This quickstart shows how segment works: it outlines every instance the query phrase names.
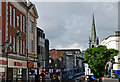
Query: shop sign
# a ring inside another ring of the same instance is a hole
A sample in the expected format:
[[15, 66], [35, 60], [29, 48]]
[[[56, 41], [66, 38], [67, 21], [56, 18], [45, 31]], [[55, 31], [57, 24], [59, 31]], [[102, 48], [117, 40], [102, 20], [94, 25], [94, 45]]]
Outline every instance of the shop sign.
[[22, 63], [18, 62], [14, 62], [14, 64], [12, 65], [17, 66], [22, 66]]
[[14, 67], [17, 68], [15, 67], [22, 68], [27, 68], [27, 62], [22, 60], [18, 60], [9, 58], [8, 61], [8, 67]]
[[42, 60], [40, 63], [40, 67], [42, 67]]
[[38, 63], [34, 62], [34, 68], [37, 68], [37, 64]]
[[5, 65], [7, 65], [7, 61], [3, 60], [0, 60], [0, 64]]
[[28, 62], [28, 66], [29, 68], [33, 68], [34, 67], [34, 63], [32, 62]]

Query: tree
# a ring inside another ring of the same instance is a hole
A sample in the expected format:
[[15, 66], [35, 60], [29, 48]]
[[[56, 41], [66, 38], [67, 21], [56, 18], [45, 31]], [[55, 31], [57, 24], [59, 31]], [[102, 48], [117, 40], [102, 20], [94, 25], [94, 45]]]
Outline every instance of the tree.
[[90, 68], [92, 73], [93, 73], [95, 78], [103, 77], [104, 76], [105, 66], [108, 61], [115, 56], [118, 56], [116, 55], [120, 52], [118, 50], [112, 49], [107, 49], [107, 47], [105, 46], [99, 45], [98, 47], [90, 48], [85, 51], [84, 56], [84, 62], [85, 60], [88, 64]]

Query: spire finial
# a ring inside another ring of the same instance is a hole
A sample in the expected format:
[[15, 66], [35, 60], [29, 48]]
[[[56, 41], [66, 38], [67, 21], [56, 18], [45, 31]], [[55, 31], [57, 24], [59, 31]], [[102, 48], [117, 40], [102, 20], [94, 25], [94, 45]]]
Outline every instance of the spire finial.
[[93, 15], [93, 19], [92, 24], [94, 25], [95, 24], [94, 17], [94, 13]]

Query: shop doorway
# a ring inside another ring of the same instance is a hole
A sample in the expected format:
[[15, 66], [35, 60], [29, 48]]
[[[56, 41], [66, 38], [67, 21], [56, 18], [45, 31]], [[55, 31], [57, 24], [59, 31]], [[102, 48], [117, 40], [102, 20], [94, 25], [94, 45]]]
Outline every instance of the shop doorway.
[[20, 82], [24, 82], [22, 81], [26, 82], [27, 80], [27, 76], [26, 72], [27, 70], [26, 69], [18, 68], [9, 68], [8, 71], [8, 77], [9, 81]]

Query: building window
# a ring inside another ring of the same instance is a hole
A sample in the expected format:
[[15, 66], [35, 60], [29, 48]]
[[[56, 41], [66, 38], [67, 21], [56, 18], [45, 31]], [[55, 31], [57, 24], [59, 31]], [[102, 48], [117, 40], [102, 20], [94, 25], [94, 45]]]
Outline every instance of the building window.
[[33, 48], [34, 43], [32, 39], [32, 53], [34, 50], [34, 46]]
[[17, 16], [17, 26], [19, 26], [19, 16]]
[[38, 44], [40, 47], [40, 44], [41, 40], [40, 42], [41, 37], [38, 37]]
[[10, 5], [10, 24], [12, 27], [12, 7]]
[[33, 23], [30, 19], [30, 32], [34, 33], [33, 32]]
[[20, 29], [22, 32], [22, 15], [20, 13]]
[[94, 46], [95, 45], [92, 45], [92, 49]]
[[42, 38], [40, 36], [40, 46], [42, 46]]
[[2, 43], [2, 34], [1, 33], [2, 33], [0, 29], [0, 44]]
[[15, 28], [15, 9], [13, 9], [13, 25]]
[[20, 49], [22, 55], [22, 40], [21, 42], [21, 51]]
[[0, 17], [1, 15], [1, 8], [2, 4], [1, 6], [1, 0], [0, 1]]
[[19, 53], [19, 38], [17, 38], [17, 53]]
[[33, 40], [30, 40], [29, 44], [29, 48], [30, 52], [33, 52], [33, 43], [34, 45]]
[[42, 48], [43, 47], [45, 47], [45, 39], [41, 38], [41, 41], [40, 39], [41, 42], [40, 41]]
[[23, 53], [25, 56], [25, 42], [23, 42]]
[[12, 43], [12, 37], [10, 35], [10, 43]]
[[15, 52], [15, 37], [13, 37], [13, 52]]
[[25, 17], [23, 15], [23, 32], [25, 32]]

